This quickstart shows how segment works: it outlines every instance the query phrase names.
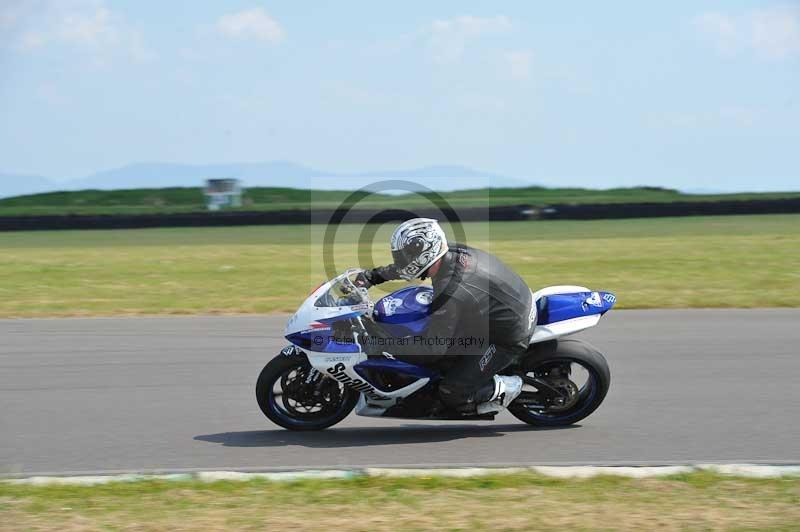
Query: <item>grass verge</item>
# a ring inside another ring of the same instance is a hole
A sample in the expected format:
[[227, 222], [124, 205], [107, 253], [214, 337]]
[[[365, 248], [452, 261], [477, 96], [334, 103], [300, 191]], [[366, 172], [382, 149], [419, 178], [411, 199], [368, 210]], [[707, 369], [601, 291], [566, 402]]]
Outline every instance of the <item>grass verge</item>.
[[[325, 226], [265, 226], [261, 227], [186, 228], [136, 230], [0, 233], [0, 317], [89, 316], [161, 314], [221, 314], [293, 312], [308, 292], [326, 277], [323, 256]], [[575, 284], [616, 292], [619, 308], [800, 307], [800, 215], [773, 215], [625, 220], [469, 223], [462, 225], [468, 243], [496, 254], [522, 275], [532, 288], [556, 284]], [[343, 225], [332, 242], [333, 271], [353, 266], [387, 263], [390, 226]], [[372, 290], [376, 297], [400, 285], [392, 283]], [[367, 233], [372, 229], [378, 230], [373, 239]]]
[[646, 529], [681, 530], [796, 530], [800, 520], [800, 478], [760, 480], [723, 477], [708, 473], [695, 473], [659, 479], [633, 479], [601, 477], [585, 480], [561, 480], [529, 474], [506, 475], [464, 479], [442, 478], [358, 478], [350, 480], [273, 483], [264, 481], [203, 483], [195, 481], [179, 482], [150, 481], [87, 487], [52, 486], [38, 487], [0, 484], [0, 530], [378, 530], [473, 530], [590, 529], [623, 530]]

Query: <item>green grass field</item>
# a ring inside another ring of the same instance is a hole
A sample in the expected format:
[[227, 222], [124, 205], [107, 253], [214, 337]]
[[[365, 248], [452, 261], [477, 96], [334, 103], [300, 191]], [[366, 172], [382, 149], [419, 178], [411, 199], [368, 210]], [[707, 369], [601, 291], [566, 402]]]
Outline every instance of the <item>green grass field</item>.
[[271, 483], [263, 481], [210, 483], [153, 481], [86, 487], [53, 486], [47, 487], [18, 486], [0, 483], [0, 531], [23, 530], [301, 530], [388, 530], [796, 530], [800, 519], [800, 478], [761, 480], [720, 477], [703, 472], [680, 476], [638, 480], [610, 477], [581, 480], [560, 480], [528, 474], [506, 475], [466, 479], [430, 478], [360, 478], [342, 481], [310, 481]]
[[[60, 214], [134, 214], [205, 211], [204, 197], [201, 188], [164, 188], [105, 191], [93, 190], [48, 193], [0, 199], [0, 216]], [[651, 187], [599, 190], [572, 188], [553, 189], [538, 187], [523, 188], [501, 188], [469, 190], [441, 193], [444, 200], [453, 208], [474, 206], [481, 207], [522, 204], [535, 205], [565, 204], [697, 201], [768, 199], [800, 197], [800, 192], [721, 194], [685, 194], [675, 190]], [[244, 205], [240, 210], [272, 210], [326, 208], [332, 209], [340, 206], [353, 193], [345, 191], [316, 191], [286, 188], [272, 188], [256, 187], [245, 190]], [[355, 208], [385, 208], [389, 206], [401, 208], [431, 207], [432, 196], [416, 194], [392, 195], [374, 194], [356, 203]]]
[[[265, 226], [252, 227], [0, 233], [0, 317], [93, 316], [160, 314], [273, 313], [294, 311], [308, 293], [326, 277], [322, 259], [324, 226]], [[800, 215], [773, 215], [588, 221], [468, 223], [463, 226], [466, 242], [497, 254], [523, 276], [532, 288], [556, 284], [575, 284], [616, 292], [619, 308], [752, 307], [800, 307]], [[374, 239], [358, 244], [362, 229], [368, 232], [377, 226], [343, 225], [333, 245], [334, 269], [388, 262], [389, 226], [381, 227]], [[385, 291], [384, 286], [373, 289], [375, 297]], [[399, 283], [384, 285], [396, 290]]]

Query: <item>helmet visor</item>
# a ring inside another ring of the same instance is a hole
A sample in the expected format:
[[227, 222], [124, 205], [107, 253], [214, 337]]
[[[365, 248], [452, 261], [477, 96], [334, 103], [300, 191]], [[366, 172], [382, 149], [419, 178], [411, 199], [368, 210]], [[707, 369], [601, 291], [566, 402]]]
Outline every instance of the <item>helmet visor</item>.
[[408, 250], [399, 250], [397, 251], [392, 251], [392, 254], [395, 266], [401, 278], [405, 280], [412, 280], [418, 277], [426, 267], [421, 265], [417, 262], [417, 256], [412, 253], [408, 253]]
[[392, 256], [395, 267], [399, 269], [402, 269], [408, 266], [413, 261], [415, 257], [410, 254], [403, 252], [406, 250], [392, 250]]

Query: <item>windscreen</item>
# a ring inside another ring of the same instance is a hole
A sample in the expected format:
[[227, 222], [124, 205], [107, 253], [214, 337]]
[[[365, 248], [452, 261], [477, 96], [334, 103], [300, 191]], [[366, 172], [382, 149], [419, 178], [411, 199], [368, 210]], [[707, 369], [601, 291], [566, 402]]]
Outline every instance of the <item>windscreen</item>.
[[326, 292], [319, 297], [315, 303], [316, 307], [330, 307], [351, 306], [368, 302], [366, 291], [356, 287], [346, 274], [337, 279]]

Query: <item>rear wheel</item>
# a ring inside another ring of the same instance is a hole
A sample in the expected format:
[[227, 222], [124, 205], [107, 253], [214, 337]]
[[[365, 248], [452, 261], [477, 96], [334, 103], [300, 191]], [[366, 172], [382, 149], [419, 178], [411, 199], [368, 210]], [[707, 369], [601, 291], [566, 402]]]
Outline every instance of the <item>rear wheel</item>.
[[560, 426], [573, 424], [588, 416], [598, 408], [607, 394], [610, 384], [610, 372], [607, 362], [601, 353], [589, 344], [576, 340], [562, 340], [550, 345], [537, 348], [523, 361], [522, 367], [526, 384], [521, 394], [509, 407], [509, 411], [520, 420], [532, 425], [541, 426]]
[[324, 375], [312, 367], [304, 355], [285, 356], [280, 354], [266, 365], [259, 376], [256, 388], [256, 398], [263, 413], [274, 423], [291, 430], [321, 430], [336, 424], [347, 416], [357, 404], [358, 394], [337, 381]]

